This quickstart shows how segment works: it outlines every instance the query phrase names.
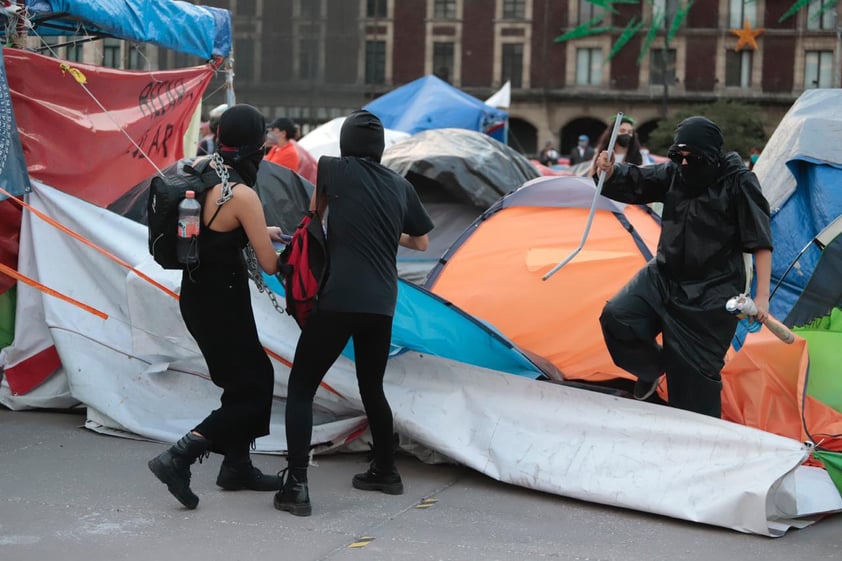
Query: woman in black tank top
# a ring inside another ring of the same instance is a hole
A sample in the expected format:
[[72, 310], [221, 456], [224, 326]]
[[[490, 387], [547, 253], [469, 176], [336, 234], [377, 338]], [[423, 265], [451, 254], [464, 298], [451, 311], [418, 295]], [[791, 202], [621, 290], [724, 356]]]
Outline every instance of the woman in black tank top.
[[259, 340], [249, 294], [248, 277], [242, 249], [250, 242], [262, 269], [271, 274], [277, 273], [277, 257], [271, 242], [280, 239], [280, 228], [266, 226], [262, 205], [253, 189], [263, 151], [265, 120], [256, 109], [247, 105], [235, 105], [222, 114], [217, 131], [217, 152], [228, 169], [231, 179], [230, 198], [223, 204], [214, 205], [224, 191], [222, 184], [208, 190], [203, 207], [203, 224], [199, 236], [199, 267], [183, 273], [179, 306], [187, 328], [196, 341], [207, 364], [211, 380], [223, 390], [220, 406], [167, 450], [151, 460], [148, 466], [183, 505], [191, 509], [197, 506], [199, 499], [190, 488], [190, 465], [202, 455], [211, 452], [223, 454], [224, 458], [216, 483], [224, 489], [278, 490], [281, 486], [280, 477], [263, 475], [250, 461], [250, 444], [257, 438], [268, 434], [274, 383], [273, 367]]

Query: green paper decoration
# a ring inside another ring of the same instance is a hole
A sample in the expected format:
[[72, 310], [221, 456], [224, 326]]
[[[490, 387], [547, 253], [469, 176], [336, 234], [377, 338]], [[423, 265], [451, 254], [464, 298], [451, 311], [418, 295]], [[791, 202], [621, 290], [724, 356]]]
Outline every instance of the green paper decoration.
[[[635, 23], [636, 15], [625, 27], [613, 46], [609, 55], [604, 61], [609, 61], [649, 22], [650, 26], [644, 40], [636, 63], [640, 65], [655, 38], [664, 25], [664, 15], [659, 10], [654, 14], [651, 22], [643, 19]], [[561, 42], [606, 33], [615, 33], [620, 29], [612, 26], [595, 27], [604, 20], [604, 15], [597, 16], [562, 35], [555, 38], [554, 42]], [[666, 36], [666, 42], [672, 41], [686, 18], [695, 0], [688, 0], [685, 6], [676, 12]], [[615, 4], [639, 4], [641, 0], [586, 0], [590, 3], [612, 13], [619, 13], [614, 7]], [[813, 2], [823, 0], [797, 0], [778, 21], [783, 22]], [[839, 0], [826, 0], [821, 6], [815, 17], [819, 17], [826, 11], [836, 6]], [[745, 4], [755, 3], [757, 0], [745, 0]], [[653, 0], [645, 0], [648, 4], [653, 4]]]

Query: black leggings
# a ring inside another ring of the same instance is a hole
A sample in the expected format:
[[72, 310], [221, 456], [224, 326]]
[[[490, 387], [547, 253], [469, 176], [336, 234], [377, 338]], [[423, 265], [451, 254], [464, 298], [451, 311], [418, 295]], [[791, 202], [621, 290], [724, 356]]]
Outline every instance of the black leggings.
[[349, 339], [353, 337], [357, 381], [364, 408], [368, 418], [373, 441], [376, 464], [385, 470], [393, 465], [392, 437], [393, 431], [392, 413], [383, 389], [383, 380], [391, 342], [392, 317], [378, 314], [329, 312], [316, 309], [310, 316], [298, 342], [289, 378], [285, 420], [289, 464], [291, 468], [306, 469], [313, 425], [313, 400], [318, 387], [328, 370], [340, 355]]
[[247, 274], [244, 267], [203, 267], [192, 273], [194, 283], [185, 272], [182, 282], [180, 309], [187, 328], [196, 341], [205, 359], [213, 383], [223, 389], [220, 408], [215, 410], [194, 429], [212, 442], [213, 451], [223, 453], [242, 451], [252, 440], [268, 434], [274, 384], [274, 375], [271, 363], [259, 340], [250, 299]]

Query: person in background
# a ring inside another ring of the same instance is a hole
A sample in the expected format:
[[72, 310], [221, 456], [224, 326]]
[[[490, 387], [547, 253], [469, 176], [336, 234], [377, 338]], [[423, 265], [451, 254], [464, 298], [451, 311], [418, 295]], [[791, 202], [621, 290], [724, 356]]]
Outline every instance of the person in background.
[[749, 154], [748, 169], [752, 171], [757, 162], [761, 153], [760, 149], [756, 147], [751, 147]]
[[266, 160], [285, 167], [293, 171], [298, 172], [300, 163], [300, 158], [295, 143], [297, 132], [296, 124], [290, 119], [281, 117], [274, 120], [270, 125], [266, 137], [266, 145], [270, 147], [265, 157]]
[[207, 120], [201, 122], [199, 131], [200, 137], [197, 147], [197, 155], [200, 156], [207, 155], [210, 153], [207, 150], [211, 148], [213, 141], [213, 134], [210, 130], [210, 124]]
[[[606, 304], [600, 318], [605, 342], [615, 364], [637, 377], [633, 397], [644, 401], [655, 392], [662, 375], [666, 375], [670, 405], [714, 417], [721, 417], [721, 370], [739, 319], [725, 309], [727, 300], [745, 291], [747, 272], [742, 254], [753, 253], [756, 272], [756, 321], [764, 321], [768, 315], [772, 244], [769, 204], [762, 193], [757, 177], [747, 169], [738, 153], [722, 154], [723, 136], [719, 127], [707, 118], [695, 115], [678, 124], [668, 162], [642, 167], [617, 162], [605, 150], [597, 156], [592, 171], [595, 182], [600, 171], [607, 175], [601, 194], [621, 202], [635, 204], [663, 201], [662, 228], [656, 256]], [[663, 345], [655, 340], [661, 333]]]
[[583, 134], [578, 137], [577, 147], [576, 145], [570, 153], [569, 158], [571, 166], [583, 162], [592, 160], [594, 156], [594, 148], [589, 145], [590, 140], [588, 136]]
[[547, 140], [547, 141], [539, 156], [539, 160], [541, 164], [550, 167], [557, 164], [560, 157], [559, 152], [555, 148], [552, 140]]
[[216, 482], [223, 489], [269, 491], [281, 489], [281, 477], [265, 475], [251, 463], [250, 444], [257, 438], [268, 434], [274, 385], [273, 367], [259, 339], [252, 309], [248, 274], [242, 251], [247, 242], [251, 244], [261, 268], [268, 274], [277, 273], [277, 256], [271, 241], [282, 241], [279, 227], [267, 227], [261, 202], [253, 189], [263, 152], [265, 121], [260, 112], [250, 105], [234, 105], [220, 116], [218, 124], [216, 153], [220, 155], [230, 175], [231, 198], [223, 204], [214, 204], [224, 193], [220, 183], [207, 191], [202, 206], [202, 225], [199, 236], [199, 268], [183, 272], [179, 305], [185, 323], [205, 359], [212, 382], [222, 388], [221, 405], [171, 447], [148, 462], [149, 469], [186, 508], [194, 509], [200, 500], [190, 488], [190, 466], [201, 456], [210, 452], [225, 454]]
[[353, 337], [356, 376], [373, 441], [374, 458], [368, 470], [353, 477], [352, 486], [358, 489], [397, 495], [403, 493], [403, 483], [394, 461], [392, 412], [384, 392], [383, 381], [390, 347], [392, 326], [398, 291], [396, 260], [398, 245], [424, 252], [428, 246], [428, 232], [434, 227], [414, 188], [406, 179], [380, 164], [385, 143], [383, 126], [378, 117], [364, 109], [348, 115], [340, 131], [340, 158], [322, 156], [319, 161], [318, 183], [311, 210], [327, 206], [327, 250], [330, 260], [327, 278], [298, 341], [289, 378], [286, 410], [287, 464], [285, 485], [274, 497], [274, 508], [299, 516], [309, 516], [311, 512], [307, 474], [313, 422], [313, 399], [322, 380], [349, 341]]
[[[645, 163], [641, 154], [641, 149], [639, 140], [635, 131], [635, 120], [627, 115], [623, 115], [614, 148], [614, 157], [616, 163], [629, 163], [637, 165], [642, 165]], [[608, 126], [599, 138], [597, 142], [595, 153], [598, 154], [607, 149], [616, 116], [614, 116], [610, 121]]]
[[216, 142], [215, 138], [217, 133], [218, 124], [222, 114], [228, 108], [228, 104], [222, 104], [215, 107], [210, 111], [207, 124], [207, 134], [203, 132], [204, 136], [201, 139], [197, 151], [197, 156], [210, 155], [216, 151]]

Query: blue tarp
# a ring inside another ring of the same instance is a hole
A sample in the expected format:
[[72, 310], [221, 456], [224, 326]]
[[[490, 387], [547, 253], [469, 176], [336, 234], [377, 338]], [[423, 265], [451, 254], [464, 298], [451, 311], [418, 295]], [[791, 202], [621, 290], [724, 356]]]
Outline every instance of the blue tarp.
[[507, 113], [487, 105], [483, 102], [431, 75], [416, 80], [394, 90], [373, 101], [364, 107], [379, 117], [383, 123], [384, 127], [413, 134], [430, 129], [459, 128], [483, 132], [504, 143], [506, 142], [506, 129]]
[[206, 6], [195, 5], [185, 1], [163, 0], [26, 0], [26, 7], [39, 35], [63, 34], [67, 35], [102, 34], [140, 43], [149, 43], [209, 60], [215, 56], [229, 56], [232, 42], [232, 30], [231, 15], [228, 10]]
[[775, 286], [784, 274], [783, 280], [770, 301], [770, 311], [775, 317], [786, 318], [807, 284], [815, 269], [822, 251], [813, 241], [815, 236], [842, 214], [842, 164], [835, 164], [804, 157], [797, 157], [787, 162], [787, 167], [795, 178], [797, 187], [780, 209], [772, 218], [772, 228], [774, 243], [772, 274], [772, 285]]
[[[505, 337], [489, 325], [485, 324], [446, 301], [426, 290], [399, 278], [397, 304], [393, 322], [392, 339], [392, 355], [409, 350], [441, 357], [534, 379], [544, 376], [539, 368]], [[276, 277], [262, 274], [269, 288], [284, 298], [284, 289]], [[351, 344], [343, 353], [353, 359]]]
[[[0, 187], [18, 197], [31, 189], [29, 178], [17, 127], [2, 53], [0, 48]], [[7, 197], [0, 193], [0, 202]]]

